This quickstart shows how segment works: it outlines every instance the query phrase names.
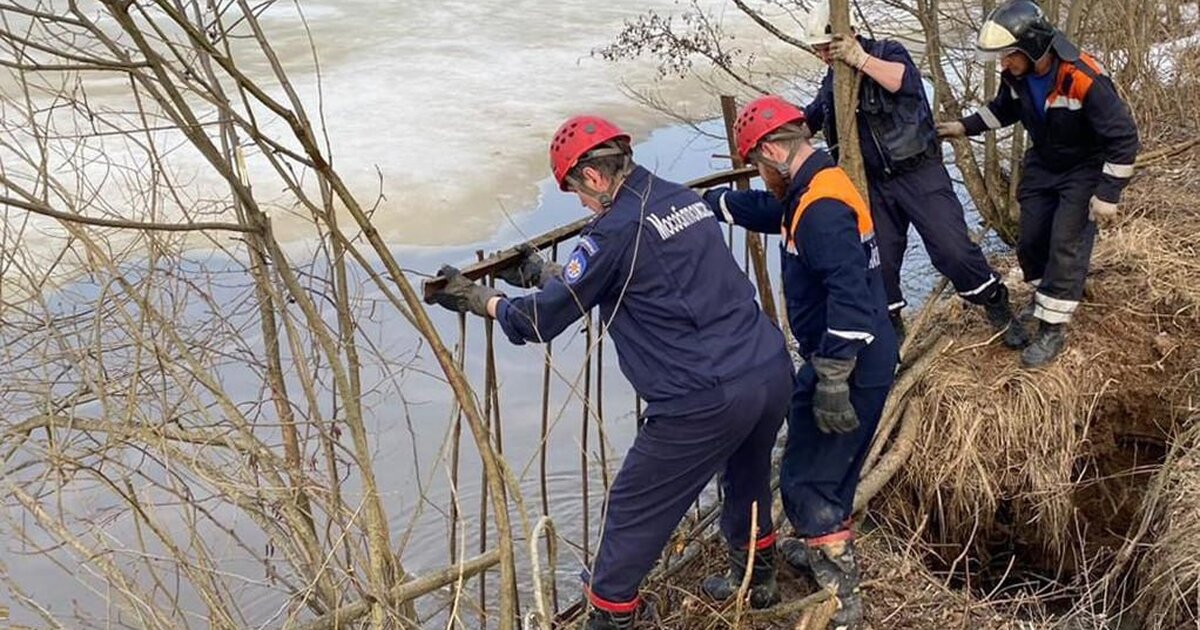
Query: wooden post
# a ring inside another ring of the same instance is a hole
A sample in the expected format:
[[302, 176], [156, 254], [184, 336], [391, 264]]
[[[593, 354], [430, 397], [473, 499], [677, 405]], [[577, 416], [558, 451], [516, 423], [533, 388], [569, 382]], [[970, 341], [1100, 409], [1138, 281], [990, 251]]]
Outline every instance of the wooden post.
[[[763, 310], [776, 324], [780, 324], [779, 315], [777, 311], [767, 263], [767, 259], [763, 242], [764, 238], [757, 234], [747, 231], [746, 236], [750, 259], [753, 265], [753, 272], [758, 289]], [[742, 169], [745, 165], [738, 152], [733, 128], [737, 114], [734, 96], [721, 96], [720, 98], [726, 133], [733, 167], [735, 170]], [[750, 183], [750, 174], [735, 181], [737, 190], [748, 190]]]

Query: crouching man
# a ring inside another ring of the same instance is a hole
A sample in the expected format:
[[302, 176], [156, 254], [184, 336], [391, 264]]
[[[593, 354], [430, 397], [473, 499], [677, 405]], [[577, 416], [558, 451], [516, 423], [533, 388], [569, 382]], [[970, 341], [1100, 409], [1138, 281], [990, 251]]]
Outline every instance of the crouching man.
[[[696, 193], [683, 186], [663, 180], [633, 163], [629, 137], [606, 119], [581, 115], [565, 122], [552, 139], [550, 154], [554, 175], [562, 190], [572, 192], [596, 215], [561, 271], [529, 251], [516, 267], [499, 276], [512, 284], [541, 289], [523, 297], [508, 298], [494, 289], [467, 281], [455, 268], [443, 267], [447, 287], [431, 299], [448, 309], [496, 319], [512, 343], [547, 342], [598, 306], [602, 332], [614, 340], [622, 371], [646, 404], [644, 426], [640, 429], [611, 488], [602, 536], [585, 588], [591, 604], [587, 627], [594, 630], [632, 628], [638, 604], [639, 587], [687, 510], [713, 476], [720, 472], [725, 499], [720, 523], [735, 565], [745, 566], [750, 539], [757, 541], [751, 605], [764, 608], [779, 600], [775, 584], [775, 531], [771, 516], [771, 450], [788, 407], [794, 377], [781, 332], [755, 303], [755, 290], [725, 246], [720, 225]], [[726, 579], [716, 575], [705, 587], [730, 590]], [[758, 505], [758, 532], [750, 531], [753, 504]]]

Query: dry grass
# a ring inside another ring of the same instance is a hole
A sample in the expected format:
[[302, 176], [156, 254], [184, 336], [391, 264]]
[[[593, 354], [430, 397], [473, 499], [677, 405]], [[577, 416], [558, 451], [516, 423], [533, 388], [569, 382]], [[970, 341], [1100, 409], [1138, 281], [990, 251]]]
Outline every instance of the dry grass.
[[1148, 504], [1154, 507], [1149, 513], [1153, 525], [1150, 531], [1155, 541], [1147, 550], [1140, 569], [1140, 602], [1148, 628], [1161, 629], [1200, 626], [1200, 418], [1194, 418], [1187, 434], [1178, 442], [1175, 454], [1159, 474], [1159, 493]]
[[998, 522], [1004, 512], [1010, 525], [1028, 525], [1029, 534], [1050, 550], [1064, 548], [1063, 536], [1072, 514], [1071, 489], [1075, 462], [1084, 452], [1093, 403], [1104, 382], [1103, 374], [1076, 351], [1052, 369], [1034, 374], [1020, 369], [1013, 356], [994, 347], [963, 350], [943, 359], [921, 386], [927, 414], [910, 464], [900, 474], [900, 486], [911, 490], [919, 500], [911, 517], [920, 518], [931, 512], [946, 542], [976, 539], [1005, 525]]
[[[1062, 604], [1093, 590], [1100, 576], [1141, 587], [1141, 604], [1161, 627], [1173, 627], [1197, 615], [1200, 554], [1200, 429], [1162, 472], [1168, 481], [1155, 481], [1172, 440], [1184, 429], [1200, 371], [1200, 267], [1190, 235], [1200, 232], [1200, 210], [1192, 205], [1200, 193], [1200, 149], [1145, 168], [1127, 194], [1127, 219], [1098, 241], [1085, 303], [1072, 327], [1068, 350], [1053, 366], [1035, 371], [1021, 369], [1017, 356], [990, 336], [981, 315], [950, 299], [934, 313], [934, 331], [958, 340], [917, 384], [913, 393], [927, 410], [910, 458], [872, 511], [885, 524], [861, 538], [868, 622], [875, 628], [1062, 628]], [[723, 569], [723, 549], [710, 542], [690, 567], [646, 588], [659, 603], [658, 628], [798, 627], [799, 614], [740, 620], [694, 596], [704, 575]], [[1137, 527], [1144, 505], [1155, 505], [1154, 526], [1141, 542], [1140, 581], [1107, 576], [1118, 550]], [[1111, 606], [1124, 607], [1102, 595], [1103, 610], [1078, 606], [1068, 615], [1074, 627], [1103, 627]], [[812, 594], [813, 584], [793, 576], [783, 580], [786, 604]], [[1015, 287], [1017, 303], [1030, 299], [1029, 290]]]
[[[1178, 417], [1196, 388], [1200, 323], [1200, 262], [1191, 236], [1200, 230], [1200, 211], [1194, 205], [1197, 169], [1194, 151], [1190, 160], [1154, 167], [1130, 188], [1126, 203], [1130, 218], [1102, 238], [1097, 246], [1086, 301], [1072, 326], [1068, 349], [1054, 365], [1033, 372], [1020, 368], [1017, 355], [990, 340], [980, 316], [949, 302], [936, 316], [938, 326], [960, 341], [921, 381], [919, 393], [930, 412], [924, 420], [910, 464], [901, 472], [884, 509], [912, 526], [929, 517], [928, 540], [949, 551], [943, 559], [952, 566], [959, 552], [986, 563], [997, 542], [1039, 558], [1046, 569], [1072, 569], [1085, 564], [1096, 545], [1113, 545], [1137, 513], [1149, 466], [1158, 463], [1146, 443], [1161, 445], [1177, 432]], [[1084, 532], [1079, 524], [1100, 518], [1104, 523]], [[1028, 299], [1027, 291], [1017, 290], [1018, 304]]]
[[[1026, 615], [1021, 620], [1004, 609], [1010, 602], [990, 603], [951, 587], [932, 573], [922, 562], [915, 537], [881, 528], [859, 537], [859, 553], [864, 573], [863, 589], [868, 627], [895, 630], [925, 630], [931, 628], [967, 628], [983, 630], [1033, 630], [1051, 626], [1036, 621], [1037, 615]], [[796, 575], [786, 568], [780, 571], [780, 584], [785, 601], [771, 613], [754, 613], [735, 620], [734, 606], [717, 607], [698, 595], [700, 581], [705, 575], [724, 569], [724, 550], [718, 542], [705, 547], [702, 558], [666, 583], [649, 584], [643, 591], [643, 596], [656, 603], [657, 619], [639, 627], [696, 630], [790, 628], [805, 630], [821, 626], [804, 624], [804, 613], [783, 608], [811, 594], [815, 587], [808, 578]]]

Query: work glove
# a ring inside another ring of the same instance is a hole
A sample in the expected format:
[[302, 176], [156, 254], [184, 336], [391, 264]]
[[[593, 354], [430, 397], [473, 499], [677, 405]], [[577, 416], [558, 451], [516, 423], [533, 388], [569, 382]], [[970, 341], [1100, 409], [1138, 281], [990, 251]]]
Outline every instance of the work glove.
[[850, 35], [834, 34], [829, 49], [831, 58], [841, 61], [860, 72], [870, 58], [856, 37]]
[[837, 359], [814, 356], [811, 363], [818, 378], [813, 403], [814, 416], [818, 427], [822, 432], [844, 434], [856, 430], [859, 426], [859, 420], [851, 403], [848, 380], [855, 366], [856, 359]]
[[947, 122], [939, 122], [935, 125], [938, 138], [949, 138], [966, 137], [966, 132], [965, 125], [959, 121], [951, 121]]
[[554, 262], [544, 260], [530, 244], [522, 244], [516, 248], [520, 254], [516, 263], [496, 273], [496, 277], [515, 287], [526, 288], [543, 288], [550, 279], [561, 274], [562, 266]]
[[503, 293], [493, 288], [475, 283], [463, 276], [460, 270], [450, 265], [445, 265], [438, 271], [438, 277], [443, 277], [447, 279], [444, 287], [426, 300], [429, 304], [437, 304], [451, 311], [461, 313], [470, 312], [481, 317], [488, 317], [487, 304], [492, 297], [503, 297]]
[[1116, 203], [1104, 201], [1093, 195], [1089, 202], [1089, 219], [1096, 223], [1102, 227], [1109, 225], [1117, 218], [1118, 212], [1118, 207]]

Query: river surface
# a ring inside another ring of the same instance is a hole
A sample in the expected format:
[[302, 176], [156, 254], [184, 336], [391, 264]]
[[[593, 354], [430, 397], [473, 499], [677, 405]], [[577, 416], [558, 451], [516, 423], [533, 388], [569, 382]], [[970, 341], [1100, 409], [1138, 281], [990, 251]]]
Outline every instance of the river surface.
[[[618, 86], [651, 87], [690, 111], [716, 111], [715, 102], [695, 81], [658, 82], [653, 61], [608, 64], [589, 54], [615, 37], [623, 21], [648, 8], [675, 11], [683, 5], [667, 0], [451, 2], [342, 0], [301, 4], [321, 58], [321, 104], [337, 168], [364, 199], [383, 188], [376, 223], [416, 282], [444, 262], [469, 263], [477, 249], [493, 250], [584, 216], [583, 208], [547, 181], [546, 142], [564, 117], [584, 110], [610, 115], [635, 133], [637, 161], [665, 177], [681, 181], [727, 167], [726, 145], [634, 103]], [[451, 404], [446, 385], [427, 374], [437, 366], [422, 352], [399, 377], [384, 366], [367, 366], [363, 378], [378, 475], [395, 542], [407, 570], [417, 573], [445, 565], [450, 547], [448, 508], [457, 497], [466, 521], [465, 555], [478, 547], [479, 468], [466, 433], [458, 493], [451, 492], [447, 454]], [[597, 422], [590, 421], [584, 454], [583, 408], [576, 394], [586, 339], [576, 326], [555, 342], [546, 476], [552, 512], [563, 540], [558, 573], [564, 594], [575, 592], [585, 536], [594, 551], [604, 479], [613, 475], [635, 431], [633, 393], [617, 370], [611, 342], [604, 347], [603, 393], [608, 470], [601, 468]], [[531, 512], [540, 510], [539, 446], [543, 347], [510, 347], [497, 333], [504, 453], [521, 481]], [[48, 561], [9, 550], [2, 558], [37, 600], [56, 610], [103, 610], [103, 590], [85, 588]], [[302, 90], [317, 105], [308, 41], [293, 4], [281, 3], [267, 11], [263, 20]], [[408, 324], [386, 308], [362, 324], [362, 335], [397, 357], [409, 356], [420, 344]], [[767, 67], [806, 66], [796, 52], [772, 46], [733, 7], [710, 3]], [[919, 302], [934, 279], [918, 240], [912, 239], [906, 280], [912, 301]], [[262, 590], [248, 588], [241, 597], [255, 624], [268, 624], [279, 604]], [[466, 368], [476, 385], [483, 383], [482, 324], [471, 323]], [[457, 319], [438, 310], [433, 316], [447, 341], [457, 339]], [[224, 375], [231, 392], [252, 400], [258, 386], [239, 391], [234, 373]], [[14, 605], [14, 622], [35, 623], [34, 616]], [[365, 280], [359, 300], [383, 300]], [[112, 502], [92, 497], [98, 511], [113, 510]], [[589, 505], [583, 501], [583, 469], [588, 479]], [[720, 122], [710, 121], [701, 128], [720, 134]], [[235, 571], [239, 562], [232, 549], [227, 560]], [[220, 268], [223, 263], [204, 258], [204, 266]], [[585, 511], [592, 513], [587, 533], [583, 527]]]

